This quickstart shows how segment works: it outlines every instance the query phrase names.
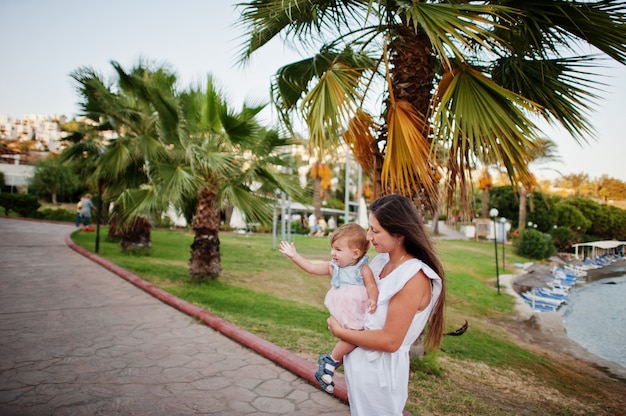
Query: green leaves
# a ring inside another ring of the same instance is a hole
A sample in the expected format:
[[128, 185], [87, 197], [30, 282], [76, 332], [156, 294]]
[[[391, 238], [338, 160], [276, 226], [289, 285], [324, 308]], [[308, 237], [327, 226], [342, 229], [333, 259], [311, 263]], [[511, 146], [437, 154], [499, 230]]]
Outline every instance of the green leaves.
[[408, 22], [413, 24], [416, 31], [422, 31], [427, 35], [436, 54], [446, 67], [451, 68], [451, 58], [465, 60], [467, 55], [466, 51], [473, 49], [476, 45], [488, 52], [500, 48], [501, 40], [492, 31], [493, 26], [502, 26], [497, 20], [508, 20], [507, 16], [516, 13], [514, 9], [507, 7], [488, 4], [481, 5], [440, 3], [411, 2], [409, 6], [399, 7], [399, 14], [405, 14]]
[[436, 142], [449, 146], [451, 155], [460, 155], [468, 159], [465, 165], [471, 167], [474, 157], [484, 164], [498, 164], [504, 166], [512, 179], [516, 182], [529, 174], [527, 167], [537, 139], [536, 126], [526, 115], [540, 110], [539, 105], [503, 88], [471, 67], [462, 65], [457, 69], [444, 75], [436, 95], [438, 104], [433, 123]]
[[[431, 184], [439, 178], [434, 171], [445, 166], [451, 182], [458, 180], [464, 188], [472, 187], [471, 170], [496, 164], [505, 167], [513, 184], [531, 182], [528, 164], [536, 153], [540, 132], [530, 117], [536, 114], [562, 126], [578, 141], [586, 141], [593, 133], [588, 115], [600, 84], [590, 81], [592, 57], [580, 55], [580, 45], [591, 45], [611, 58], [626, 64], [626, 17], [624, 0], [579, 1], [564, 0], [486, 1], [421, 1], [257, 0], [240, 4], [243, 9], [241, 22], [248, 34], [242, 60], [271, 40], [279, 36], [305, 49], [316, 46], [320, 52], [312, 58], [281, 67], [272, 83], [272, 98], [284, 124], [290, 126], [295, 116], [301, 116], [309, 128], [310, 146], [315, 156], [327, 153], [343, 132], [365, 170], [372, 173], [374, 161], [384, 160], [384, 178], [391, 189], [416, 194], [427, 188], [434, 192], [426, 197], [434, 208], [438, 196]], [[446, 150], [448, 160], [440, 153], [426, 150], [430, 141]], [[362, 123], [364, 114], [379, 114], [371, 123]], [[350, 57], [367, 56], [370, 61], [350, 61]], [[384, 60], [392, 63], [381, 70], [378, 64]], [[380, 125], [375, 135], [368, 126]]]
[[[84, 98], [84, 107], [93, 118], [92, 123], [103, 129], [114, 128], [115, 137], [109, 138], [101, 153], [96, 152], [92, 155], [95, 167], [92, 177], [105, 183], [108, 197], [115, 201], [122, 221], [131, 223], [135, 217], [159, 215], [171, 206], [182, 209], [205, 187], [224, 198], [217, 203], [224, 205], [249, 204], [240, 208], [254, 218], [270, 219], [271, 209], [266, 197], [273, 196], [277, 189], [293, 191], [295, 179], [277, 173], [280, 166], [289, 166], [290, 158], [280, 156], [283, 147], [292, 143], [274, 131], [263, 128], [256, 118], [265, 105], [244, 105], [239, 111], [230, 107], [209, 75], [204, 86], [194, 87], [182, 92], [175, 89], [176, 76], [164, 67], [152, 68], [141, 63], [128, 71], [113, 61], [117, 79], [115, 86], [108, 86], [94, 70], [82, 68], [74, 74]], [[73, 160], [79, 159], [86, 140], [75, 143], [66, 154]]]

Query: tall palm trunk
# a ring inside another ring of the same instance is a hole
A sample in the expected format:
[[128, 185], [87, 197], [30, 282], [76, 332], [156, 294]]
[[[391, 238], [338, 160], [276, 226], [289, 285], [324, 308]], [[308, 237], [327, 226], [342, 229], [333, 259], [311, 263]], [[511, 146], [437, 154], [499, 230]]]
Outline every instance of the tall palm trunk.
[[[411, 104], [425, 121], [430, 113], [430, 106], [435, 80], [435, 68], [436, 60], [431, 48], [429, 40], [422, 32], [417, 32], [410, 26], [406, 25], [401, 27], [395, 34], [389, 45], [390, 63], [390, 72], [392, 81], [393, 95], [397, 101], [405, 101]], [[422, 207], [424, 211], [433, 212], [437, 205], [439, 194], [424, 194], [415, 189], [411, 196], [418, 207]], [[431, 123], [424, 123], [424, 129], [422, 133], [427, 139], [431, 137]], [[381, 134], [386, 139], [387, 127], [386, 124], [381, 130]]]
[[313, 199], [314, 213], [318, 221], [322, 217], [321, 208], [321, 195], [322, 189], [321, 185], [322, 179], [319, 175], [314, 178], [314, 195]]
[[[389, 45], [390, 59], [390, 70], [392, 81], [393, 94], [397, 100], [403, 100], [409, 102], [425, 118], [430, 112], [430, 106], [434, 84], [435, 66], [436, 60], [432, 52], [429, 40], [423, 33], [416, 33], [410, 26], [404, 26], [396, 34]], [[426, 122], [424, 136], [429, 137], [430, 124]]]
[[481, 218], [489, 218], [489, 188], [485, 186], [482, 190], [481, 211]]
[[526, 209], [527, 197], [527, 192], [524, 186], [520, 188], [519, 211], [518, 228], [520, 232], [525, 229], [526, 223], [526, 217], [527, 213]]
[[218, 235], [220, 222], [220, 214], [217, 202], [216, 194], [212, 191], [205, 188], [200, 193], [198, 199], [197, 211], [192, 224], [192, 228], [195, 233], [194, 240], [191, 246], [191, 255], [189, 266], [190, 278], [194, 281], [200, 281], [217, 278], [221, 272], [221, 260], [219, 248], [220, 244]]

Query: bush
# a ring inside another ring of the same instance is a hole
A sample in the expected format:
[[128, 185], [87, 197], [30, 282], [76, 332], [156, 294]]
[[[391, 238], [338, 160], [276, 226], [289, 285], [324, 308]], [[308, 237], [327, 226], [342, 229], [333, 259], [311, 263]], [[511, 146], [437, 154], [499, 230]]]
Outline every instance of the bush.
[[76, 213], [62, 208], [57, 209], [53, 209], [47, 208], [37, 212], [37, 218], [46, 220], [57, 221], [74, 222], [76, 219]]
[[291, 226], [292, 233], [297, 234], [308, 234], [308, 230], [303, 226], [301, 221], [297, 220], [296, 221], [292, 221], [290, 226]]
[[565, 227], [558, 227], [550, 233], [552, 237], [554, 243], [556, 247], [559, 252], [566, 252], [570, 250], [572, 246], [581, 240], [573, 234], [569, 228]]
[[37, 211], [41, 205], [39, 202], [37, 197], [33, 195], [17, 193], [14, 194], [0, 193], [0, 204], [4, 209], [6, 217], [12, 212], [16, 212], [19, 216], [29, 218], [37, 218]]
[[545, 259], [555, 254], [556, 252], [556, 248], [550, 235], [545, 234], [533, 229], [524, 229], [516, 241], [516, 254], [534, 259]]

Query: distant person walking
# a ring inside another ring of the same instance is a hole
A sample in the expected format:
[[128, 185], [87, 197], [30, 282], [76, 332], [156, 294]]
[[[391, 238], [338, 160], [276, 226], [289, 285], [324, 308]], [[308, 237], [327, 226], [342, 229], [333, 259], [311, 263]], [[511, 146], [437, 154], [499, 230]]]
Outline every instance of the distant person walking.
[[320, 228], [319, 227], [317, 218], [314, 213], [311, 213], [308, 218], [309, 236], [313, 236], [317, 234]]
[[328, 221], [327, 223], [329, 232], [330, 233], [332, 234], [335, 230], [337, 226], [337, 224], [336, 220], [334, 216], [331, 216]]
[[90, 219], [92, 215], [92, 210], [94, 206], [91, 200], [92, 195], [88, 193], [83, 197], [79, 203], [80, 205], [80, 210], [79, 212], [80, 216], [80, 220], [83, 224], [84, 227], [88, 227]]
[[76, 227], [79, 227], [81, 222], [81, 215], [80, 213], [82, 205], [82, 196], [81, 198], [77, 204], [76, 217]]

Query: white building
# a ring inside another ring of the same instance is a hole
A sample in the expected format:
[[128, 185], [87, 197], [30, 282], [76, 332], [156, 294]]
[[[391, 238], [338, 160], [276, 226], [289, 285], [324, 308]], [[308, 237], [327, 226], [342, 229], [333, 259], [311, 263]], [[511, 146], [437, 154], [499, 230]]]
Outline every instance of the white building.
[[24, 142], [33, 140], [36, 142], [33, 150], [43, 151], [47, 150], [55, 152], [60, 150], [61, 140], [67, 133], [61, 131], [60, 125], [67, 121], [65, 116], [61, 116], [33, 115], [26, 115], [21, 118], [13, 118], [6, 115], [0, 115], [0, 139], [12, 142]]

